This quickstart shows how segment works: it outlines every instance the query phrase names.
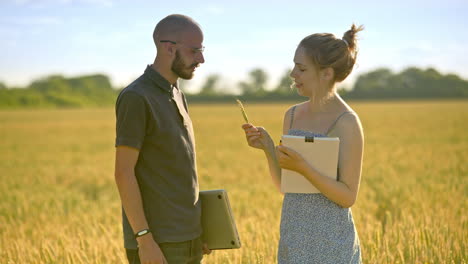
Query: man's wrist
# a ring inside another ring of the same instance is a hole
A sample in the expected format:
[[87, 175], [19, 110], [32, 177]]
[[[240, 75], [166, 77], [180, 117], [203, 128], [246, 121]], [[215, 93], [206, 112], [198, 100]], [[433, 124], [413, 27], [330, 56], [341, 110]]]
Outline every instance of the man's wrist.
[[137, 243], [139, 248], [152, 243], [156, 243], [155, 242], [150, 232], [149, 234], [141, 236], [136, 238]]
[[147, 229], [143, 229], [134, 234], [135, 238], [141, 237], [147, 235], [151, 233], [150, 229], [146, 228]]

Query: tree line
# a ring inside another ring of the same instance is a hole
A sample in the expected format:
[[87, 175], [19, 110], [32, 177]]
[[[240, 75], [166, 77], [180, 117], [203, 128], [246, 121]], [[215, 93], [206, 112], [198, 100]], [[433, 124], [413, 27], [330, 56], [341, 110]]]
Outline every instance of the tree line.
[[[468, 81], [454, 74], [443, 74], [432, 68], [424, 69], [412, 67], [396, 73], [386, 68], [381, 68], [359, 75], [352, 87], [339, 89], [339, 93], [345, 98], [352, 99], [395, 99], [468, 98]], [[99, 74], [69, 78], [59, 75], [53, 75], [33, 81], [29, 86], [20, 88], [8, 87], [0, 81], [0, 108], [47, 107], [68, 107], [109, 106], [113, 105], [118, 94], [122, 88], [113, 88], [107, 75]], [[249, 72], [247, 78], [236, 84], [241, 94], [234, 94], [224, 89], [220, 83], [222, 76], [215, 74], [207, 76], [199, 92], [195, 93], [187, 93], [188, 101], [193, 102], [217, 102], [230, 101], [237, 97], [244, 100], [255, 101], [272, 101], [301, 100], [300, 96], [291, 88], [292, 83], [289, 70], [285, 71], [275, 87], [267, 87], [269, 76], [264, 70], [257, 68]]]
[[101, 74], [83, 76], [72, 78], [66, 78], [60, 75], [53, 75], [36, 80], [26, 87], [20, 88], [9, 88], [0, 82], [0, 108], [46, 107], [74, 107], [97, 106], [106, 106], [114, 104], [117, 94], [117, 90], [113, 88], [108, 77]]

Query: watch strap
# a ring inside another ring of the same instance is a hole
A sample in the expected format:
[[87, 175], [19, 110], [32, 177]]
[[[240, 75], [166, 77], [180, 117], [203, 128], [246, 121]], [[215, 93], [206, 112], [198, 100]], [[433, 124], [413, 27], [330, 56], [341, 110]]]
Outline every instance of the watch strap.
[[134, 237], [135, 235], [135, 238], [137, 238], [145, 235], [151, 233], [150, 229], [144, 229], [142, 230], [141, 230], [136, 233], [135, 233]]

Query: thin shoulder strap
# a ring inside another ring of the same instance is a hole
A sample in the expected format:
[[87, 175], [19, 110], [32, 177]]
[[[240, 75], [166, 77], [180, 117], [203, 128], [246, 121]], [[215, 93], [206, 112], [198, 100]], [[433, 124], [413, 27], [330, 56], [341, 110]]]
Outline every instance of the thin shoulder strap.
[[292, 128], [294, 117], [294, 113], [296, 108], [296, 104], [291, 110], [291, 116], [290, 125], [289, 129], [293, 129]]
[[337, 118], [332, 124], [327, 131], [325, 135], [328, 135], [330, 132], [334, 127], [341, 117], [348, 113], [354, 113], [351, 111], [346, 111], [344, 112], [337, 117]]

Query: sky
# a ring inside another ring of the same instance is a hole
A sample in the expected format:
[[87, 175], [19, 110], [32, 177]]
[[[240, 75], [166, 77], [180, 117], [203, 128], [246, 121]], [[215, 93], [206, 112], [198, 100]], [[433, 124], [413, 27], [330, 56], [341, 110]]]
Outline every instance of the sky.
[[275, 86], [284, 73], [293, 67], [293, 56], [299, 42], [308, 35], [323, 32], [332, 33], [339, 37], [355, 23], [366, 27], [359, 37], [359, 53], [357, 63], [353, 72], [342, 85], [350, 87], [359, 75], [384, 66], [396, 72], [411, 66], [423, 68], [432, 67], [444, 74], [454, 73], [468, 80], [468, 0], [442, 0], [345, 1], [339, 0], [317, 1], [287, 0], [277, 1], [231, 0], [204, 1], [184, 0], [179, 1], [141, 0], [128, 1], [120, 0], [0, 0], [0, 81], [10, 87], [26, 86], [32, 81], [54, 74], [59, 74], [69, 77], [98, 73], [107, 74], [115, 87], [123, 87], [142, 74], [146, 66], [154, 61], [156, 53], [152, 38], [152, 33], [157, 22], [169, 14], [178, 13], [188, 15], [197, 21], [204, 31], [205, 63], [198, 68], [193, 79], [185, 84], [189, 91], [196, 92], [209, 74], [222, 75], [221, 86], [235, 91], [238, 82], [246, 80], [250, 71], [260, 67], [268, 73], [270, 87]]

